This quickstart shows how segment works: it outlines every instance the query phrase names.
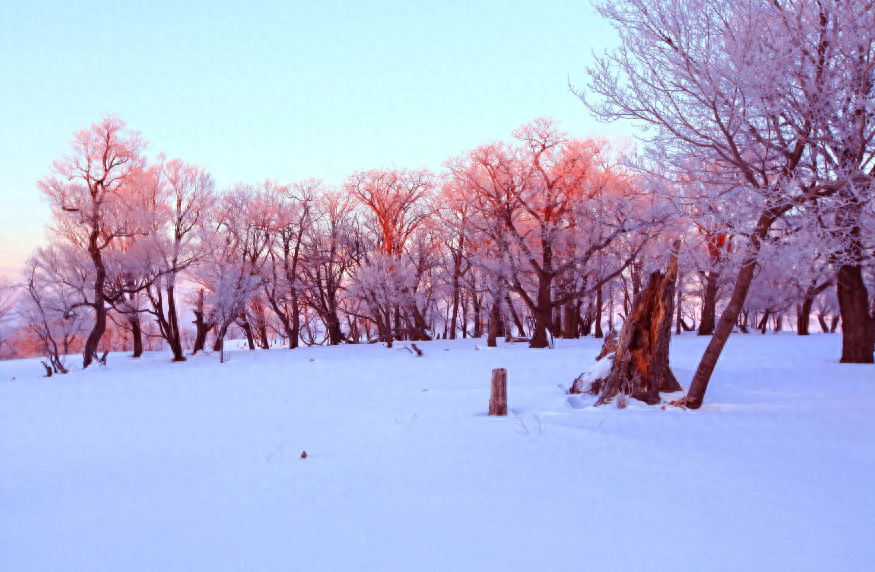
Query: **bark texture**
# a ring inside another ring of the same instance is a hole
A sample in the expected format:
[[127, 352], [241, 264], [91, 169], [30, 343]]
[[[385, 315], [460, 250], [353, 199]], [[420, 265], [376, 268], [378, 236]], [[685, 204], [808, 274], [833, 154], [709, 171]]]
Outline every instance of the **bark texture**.
[[875, 348], [875, 332], [872, 319], [869, 313], [868, 293], [862, 275], [862, 269], [860, 265], [841, 265], [837, 277], [837, 292], [842, 324], [842, 348], [841, 363], [873, 363], [873, 348]]
[[669, 351], [677, 274], [677, 257], [673, 256], [666, 274], [656, 271], [650, 275], [646, 288], [635, 295], [630, 314], [620, 335], [617, 353], [609, 376], [595, 405], [607, 404], [620, 392], [652, 405], [660, 402], [659, 392], [674, 392], [682, 389], [669, 367]]
[[491, 388], [491, 393], [489, 405], [489, 410], [488, 414], [492, 416], [507, 416], [507, 374], [506, 369], [502, 368], [492, 369]]

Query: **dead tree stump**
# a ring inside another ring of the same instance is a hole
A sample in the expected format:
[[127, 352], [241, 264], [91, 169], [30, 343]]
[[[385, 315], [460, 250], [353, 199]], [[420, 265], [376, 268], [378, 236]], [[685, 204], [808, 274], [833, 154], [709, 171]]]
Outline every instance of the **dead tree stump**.
[[491, 394], [489, 404], [489, 410], [488, 414], [491, 416], [507, 416], [507, 374], [506, 369], [502, 368], [492, 369], [491, 388]]
[[678, 245], [676, 241], [668, 270], [664, 276], [659, 270], [651, 274], [646, 288], [635, 296], [632, 309], [623, 327], [611, 371], [597, 400], [596, 405], [607, 404], [620, 392], [651, 405], [660, 403], [659, 392], [679, 392], [682, 388], [669, 368], [669, 346], [671, 334], [673, 307], [678, 268], [677, 255]]

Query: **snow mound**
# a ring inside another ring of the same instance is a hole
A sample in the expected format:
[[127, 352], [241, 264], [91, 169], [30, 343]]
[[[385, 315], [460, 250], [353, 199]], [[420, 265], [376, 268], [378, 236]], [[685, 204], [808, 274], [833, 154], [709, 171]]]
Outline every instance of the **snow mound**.
[[573, 394], [589, 393], [590, 388], [594, 382], [606, 379], [610, 374], [616, 353], [614, 353], [604, 357], [604, 358], [595, 362], [590, 368], [575, 379], [569, 392]]

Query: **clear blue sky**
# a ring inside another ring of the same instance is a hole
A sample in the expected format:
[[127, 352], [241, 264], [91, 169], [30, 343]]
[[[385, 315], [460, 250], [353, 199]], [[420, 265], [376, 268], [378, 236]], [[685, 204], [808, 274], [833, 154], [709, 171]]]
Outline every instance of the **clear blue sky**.
[[623, 127], [596, 124], [566, 87], [567, 79], [582, 87], [592, 51], [616, 44], [615, 34], [585, 1], [462, 1], [417, 2], [409, 1], [193, 2], [4, 2], [0, 17], [0, 269], [17, 268], [42, 237], [49, 213], [34, 184], [50, 171], [51, 161], [66, 152], [72, 133], [95, 122], [104, 112], [115, 112], [148, 139], [150, 157], [160, 152], [206, 166], [220, 185], [271, 178], [286, 182], [314, 176], [335, 184], [356, 169], [386, 166], [439, 168], [444, 159], [479, 144], [507, 136], [514, 127], [542, 115], [555, 117], [574, 135], [627, 134]]

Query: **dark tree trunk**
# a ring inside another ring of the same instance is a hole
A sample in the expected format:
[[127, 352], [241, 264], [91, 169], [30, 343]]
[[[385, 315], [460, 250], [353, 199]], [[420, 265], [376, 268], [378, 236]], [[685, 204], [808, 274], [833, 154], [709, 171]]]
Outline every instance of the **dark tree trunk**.
[[166, 338], [173, 355], [172, 361], [177, 362], [186, 361], [183, 351], [181, 337], [178, 320], [178, 314], [175, 301], [175, 288], [171, 286], [167, 288], [168, 309], [167, 313], [169, 334]]
[[712, 271], [702, 274], [706, 277], [706, 281], [703, 298], [702, 316], [697, 336], [710, 335], [714, 334], [716, 313], [716, 302], [718, 290], [718, 280], [720, 276], [718, 272]]
[[760, 330], [761, 334], [765, 334], [768, 324], [768, 320], [771, 314], [770, 310], [766, 310], [758, 326], [759, 331]]
[[801, 304], [797, 304], [797, 335], [809, 335], [810, 315], [813, 302], [814, 300], [806, 297]]
[[456, 339], [457, 324], [460, 296], [459, 278], [461, 277], [462, 249], [465, 240], [460, 235], [459, 242], [459, 250], [454, 256], [454, 267], [452, 289], [452, 312], [451, 325], [449, 334], [451, 339]]
[[467, 338], [468, 310], [468, 294], [466, 291], [462, 296], [462, 320], [461, 322], [462, 338], [465, 339]]
[[519, 337], [525, 337], [526, 333], [522, 322], [515, 308], [509, 294], [505, 298], [510, 313], [515, 325], [517, 328]]
[[682, 292], [680, 286], [682, 276], [680, 274], [677, 281], [676, 296], [676, 323], [675, 334], [680, 335], [682, 331], [682, 325], [683, 321], [682, 316], [682, 303], [683, 299]]
[[215, 325], [206, 323], [204, 317], [204, 292], [202, 288], [198, 295], [198, 301], [196, 309], [194, 313], [195, 315], [196, 336], [194, 346], [192, 351], [192, 355], [204, 350], [208, 332]]
[[817, 317], [822, 333], [829, 333], [829, 327], [826, 321], [822, 315], [820, 314], [819, 313]]
[[482, 328], [481, 301], [479, 297], [476, 294], [472, 293], [472, 303], [474, 315], [473, 336], [471, 337], [478, 338], [482, 337]]
[[129, 319], [129, 323], [131, 327], [133, 346], [133, 358], [140, 358], [143, 354], [142, 331], [139, 316], [136, 316]]
[[[677, 258], [674, 254], [665, 275], [658, 271], [651, 274], [645, 289], [635, 296], [621, 333], [611, 372], [597, 400], [596, 405], [608, 403], [620, 392], [652, 405], [660, 402], [659, 392], [674, 392], [682, 389], [669, 367], [669, 353], [677, 272]], [[679, 246], [676, 242], [675, 252]]]
[[780, 311], [774, 315], [774, 328], [773, 328], [775, 333], [782, 331], [783, 319], [783, 315]]
[[255, 351], [255, 345], [251, 327], [249, 323], [244, 314], [241, 313], [240, 317], [240, 321], [238, 324], [244, 332], [246, 336], [248, 345], [250, 351]]
[[567, 302], [564, 307], [564, 319], [562, 323], [562, 338], [567, 339], [572, 339], [576, 337], [579, 327], [579, 305], [572, 302]]
[[601, 285], [597, 290], [596, 301], [595, 324], [595, 332], [594, 337], [600, 339], [604, 337], [602, 326], [602, 317], [603, 301], [602, 297], [603, 293], [602, 291], [603, 289]]
[[428, 332], [428, 325], [424, 317], [417, 307], [414, 304], [410, 309], [410, 313], [413, 319], [413, 330], [410, 337], [411, 341], [429, 341], [432, 339]]
[[580, 323], [579, 336], [589, 336], [592, 330], [594, 321], [594, 316], [592, 304], [591, 300], [587, 306], [586, 313], [579, 316]]
[[836, 332], [838, 327], [841, 322], [841, 318], [840, 314], [836, 314], [838, 315], [832, 315], [831, 318], [830, 329], [830, 333], [834, 333]]
[[291, 311], [291, 327], [289, 333], [289, 349], [295, 349], [299, 347], [300, 339], [300, 310], [297, 292], [293, 292], [291, 299], [292, 304]]
[[869, 311], [868, 293], [862, 275], [862, 269], [860, 265], [843, 265], [839, 267], [837, 278], [837, 292], [842, 324], [842, 348], [841, 363], [873, 363], [873, 348], [875, 348], [875, 330], [873, 330], [873, 321]]
[[493, 302], [490, 312], [488, 328], [488, 332], [487, 347], [497, 347], [497, 338], [501, 331], [500, 307], [497, 300]]
[[550, 276], [542, 273], [539, 277], [539, 285], [537, 295], [537, 301], [535, 306], [531, 308], [535, 324], [534, 330], [529, 347], [532, 348], [545, 348], [549, 347], [548, 330], [552, 330], [552, 311], [551, 284], [552, 280]]
[[[91, 233], [88, 251], [95, 268], [95, 278], [93, 290], [94, 296], [95, 323], [86, 341], [83, 351], [83, 369], [87, 368], [92, 363], [100, 341], [106, 330], [107, 312], [104, 288], [106, 277], [106, 270], [102, 258], [101, 252], [97, 245], [99, 236], [99, 232], [95, 230]], [[96, 220], [92, 225], [93, 229], [99, 228]]]

